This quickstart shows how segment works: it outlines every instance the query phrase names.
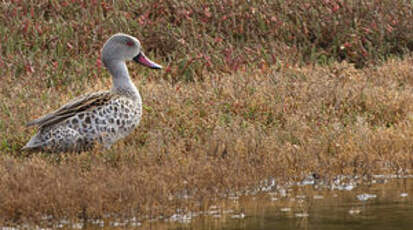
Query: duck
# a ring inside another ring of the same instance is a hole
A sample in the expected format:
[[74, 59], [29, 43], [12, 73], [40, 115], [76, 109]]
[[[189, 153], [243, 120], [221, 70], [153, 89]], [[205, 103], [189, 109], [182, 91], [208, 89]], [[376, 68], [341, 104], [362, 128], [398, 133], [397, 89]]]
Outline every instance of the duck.
[[110, 90], [89, 93], [76, 98], [52, 112], [39, 118], [27, 123], [26, 126], [39, 126], [38, 130], [21, 150], [28, 151], [63, 152], [79, 152], [93, 149], [98, 144], [103, 146], [108, 149], [116, 142], [130, 134], [138, 125], [142, 116], [142, 101], [141, 96], [137, 88], [131, 79], [126, 64], [127, 61], [133, 61], [151, 69], [162, 69], [162, 66], [154, 62], [147, 58], [142, 50], [140, 41], [136, 38], [130, 35], [122, 33], [117, 33], [110, 37], [104, 44], [101, 53], [101, 59], [103, 64], [112, 76], [112, 86]]

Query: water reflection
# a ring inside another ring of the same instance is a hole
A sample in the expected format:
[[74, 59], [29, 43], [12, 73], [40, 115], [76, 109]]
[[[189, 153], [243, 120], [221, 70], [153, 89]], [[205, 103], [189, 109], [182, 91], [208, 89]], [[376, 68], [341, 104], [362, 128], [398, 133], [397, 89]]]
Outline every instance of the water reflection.
[[356, 187], [349, 191], [345, 189], [341, 190], [329, 190], [323, 189], [317, 190], [312, 186], [298, 186], [282, 196], [279, 193], [277, 197], [270, 193], [260, 195], [255, 199], [240, 197], [238, 204], [233, 206], [235, 212], [242, 210], [243, 218], [229, 218], [224, 215], [218, 219], [207, 217], [199, 218], [188, 224], [178, 224], [174, 226], [170, 225], [164, 229], [197, 229], [206, 230], [223, 229], [227, 230], [238, 229], [258, 230], [289, 229], [319, 229], [323, 230], [366, 229], [411, 229], [413, 225], [413, 202], [409, 195], [413, 193], [413, 179], [393, 179], [383, 184], [378, 183]]
[[[152, 220], [141, 222], [136, 218], [124, 220], [90, 220], [84, 223], [71, 223], [64, 220], [50, 228], [37, 228], [41, 229], [82, 229], [93, 230], [98, 229], [102, 230], [129, 229], [165, 229], [180, 230], [193, 229], [208, 230], [223, 229], [227, 230], [244, 229], [252, 230], [295, 229], [326, 229], [331, 230], [360, 229], [411, 229], [413, 225], [413, 178], [393, 179], [378, 176], [367, 185], [362, 185], [352, 178], [341, 177], [336, 179], [336, 183], [332, 186], [326, 184], [322, 187], [320, 182], [311, 182], [311, 178], [291, 186], [276, 188], [275, 182], [259, 193], [254, 192], [254, 196], [243, 196], [236, 194], [230, 196], [221, 204], [211, 206], [203, 212], [192, 212], [173, 215], [167, 218], [157, 218]], [[0, 230], [31, 229], [25, 228], [0, 227]], [[45, 216], [45, 220], [51, 217]]]

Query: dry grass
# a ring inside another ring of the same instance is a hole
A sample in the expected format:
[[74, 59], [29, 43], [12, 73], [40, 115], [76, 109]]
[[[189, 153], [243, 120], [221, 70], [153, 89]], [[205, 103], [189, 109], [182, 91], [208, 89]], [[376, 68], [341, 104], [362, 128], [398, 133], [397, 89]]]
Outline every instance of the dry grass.
[[[401, 61], [397, 60], [388, 62], [382, 67], [358, 70], [347, 64], [338, 64], [327, 68], [317, 67], [293, 68], [226, 75], [210, 75], [204, 82], [172, 84], [166, 80], [145, 79], [136, 80], [144, 96], [145, 108], [144, 118], [138, 129], [131, 135], [108, 151], [97, 151], [57, 156], [40, 154], [22, 157], [19, 152], [4, 147], [0, 162], [0, 215], [3, 220], [17, 220], [38, 219], [45, 214], [61, 217], [98, 217], [106, 213], [115, 213], [126, 216], [141, 214], [169, 214], [178, 208], [201, 208], [220, 194], [256, 185], [263, 177], [274, 176], [281, 181], [301, 178], [311, 172], [316, 172], [327, 178], [340, 174], [370, 175], [374, 173], [396, 172], [413, 167], [412, 91], [413, 81], [412, 57]], [[9, 116], [2, 114], [2, 122], [7, 121], [7, 132], [2, 132], [1, 138], [20, 147], [33, 131], [24, 129], [22, 117], [32, 117], [48, 108], [36, 97], [43, 89], [33, 89], [23, 83], [17, 83], [21, 88], [8, 91], [3, 88], [2, 93], [8, 98], [21, 97], [21, 105], [9, 101], [1, 104], [9, 107]], [[93, 79], [96, 88], [109, 87], [110, 79]], [[54, 89], [47, 94], [65, 101], [71, 97]], [[189, 195], [191, 199], [174, 199], [180, 195]], [[55, 101], [50, 105], [54, 106], [59, 102]]]
[[[378, 30], [367, 57], [353, 59], [345, 53], [334, 53], [355, 29], [352, 24], [340, 26], [335, 37], [343, 39], [331, 41], [326, 47], [317, 44], [311, 50], [297, 39], [291, 45], [283, 34], [301, 32], [301, 27], [290, 26], [288, 8], [297, 15], [304, 14], [293, 1], [279, 1], [274, 7], [286, 2], [290, 4], [276, 12], [276, 17], [284, 17], [286, 25], [272, 31], [270, 6], [257, 3], [235, 5], [230, 1], [223, 1], [222, 8], [215, 0], [209, 3], [209, 11], [195, 12], [186, 17], [187, 9], [205, 9], [176, 1], [158, 1], [152, 8], [140, 2], [110, 5], [103, 2], [86, 1], [75, 4], [55, 1], [0, 3], [0, 34], [4, 39], [0, 47], [0, 71], [1, 75], [0, 96], [0, 222], [18, 222], [39, 221], [46, 214], [57, 218], [92, 218], [115, 212], [119, 216], [166, 215], [173, 213], [177, 208], [202, 209], [225, 193], [254, 185], [271, 175], [279, 181], [296, 180], [313, 171], [328, 179], [338, 174], [370, 175], [374, 173], [400, 172], [413, 167], [413, 93], [413, 58], [410, 53], [402, 59], [392, 58], [382, 64], [357, 69], [351, 64], [333, 62], [341, 57], [360, 66], [373, 63], [389, 55], [411, 51], [411, 15], [402, 13], [412, 5], [407, 1], [387, 2], [363, 1], [367, 7], [376, 9], [377, 14], [371, 15], [349, 4], [340, 17], [355, 17], [362, 12], [372, 17], [364, 17], [367, 23], [381, 19], [380, 26], [386, 27], [388, 14], [399, 21], [391, 30]], [[45, 154], [24, 155], [19, 150], [36, 130], [24, 128], [25, 122], [49, 111], [81, 93], [110, 87], [110, 79], [97, 61], [100, 47], [106, 38], [118, 31], [130, 33], [142, 39], [151, 58], [168, 66], [164, 72], [152, 72], [130, 65], [130, 71], [142, 94], [145, 106], [143, 120], [136, 131], [111, 149], [57, 156]], [[322, 58], [311, 59], [318, 51], [330, 55], [324, 66], [315, 66]], [[226, 14], [230, 14], [220, 27], [215, 21]], [[328, 41], [327, 33], [319, 32], [319, 40]], [[308, 25], [316, 26], [323, 21], [307, 20]], [[315, 1], [308, 1], [309, 6], [316, 7]], [[186, 194], [191, 199], [179, 199]]]

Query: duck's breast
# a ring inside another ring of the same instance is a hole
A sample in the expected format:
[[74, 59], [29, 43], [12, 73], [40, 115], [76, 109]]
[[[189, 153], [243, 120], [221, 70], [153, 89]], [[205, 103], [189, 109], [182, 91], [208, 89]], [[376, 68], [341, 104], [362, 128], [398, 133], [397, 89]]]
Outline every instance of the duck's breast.
[[141, 103], [126, 97], [120, 97], [116, 99], [111, 101], [105, 106], [103, 106], [94, 111], [95, 118], [94, 122], [99, 136], [107, 137], [113, 142], [128, 135], [139, 123], [142, 115], [142, 107]]

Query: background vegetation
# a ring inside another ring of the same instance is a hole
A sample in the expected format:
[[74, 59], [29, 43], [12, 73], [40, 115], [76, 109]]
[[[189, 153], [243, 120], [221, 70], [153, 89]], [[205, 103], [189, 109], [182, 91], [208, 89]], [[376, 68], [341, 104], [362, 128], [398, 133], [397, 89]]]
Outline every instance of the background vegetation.
[[[167, 0], [146, 1], [8, 1], [0, 3], [0, 195], [0, 221], [5, 222], [39, 221], [46, 215], [61, 218], [101, 217], [109, 213], [128, 216], [171, 214], [178, 208], [201, 209], [226, 193], [257, 185], [263, 179], [273, 175], [278, 181], [297, 180], [315, 172], [328, 181], [338, 174], [408, 173], [413, 161], [412, 97], [413, 75], [413, 7], [411, 1], [338, 0], [270, 1], [180, 1]], [[80, 154], [54, 155], [40, 153], [31, 155], [18, 151], [35, 131], [24, 126], [27, 121], [53, 110], [74, 97], [87, 92], [110, 88], [110, 75], [103, 69], [99, 57], [101, 47], [105, 40], [117, 31], [132, 34], [140, 39], [148, 56], [166, 67], [161, 73], [130, 64], [130, 71], [143, 97], [145, 107], [143, 120], [135, 132], [109, 150], [98, 149]]]

